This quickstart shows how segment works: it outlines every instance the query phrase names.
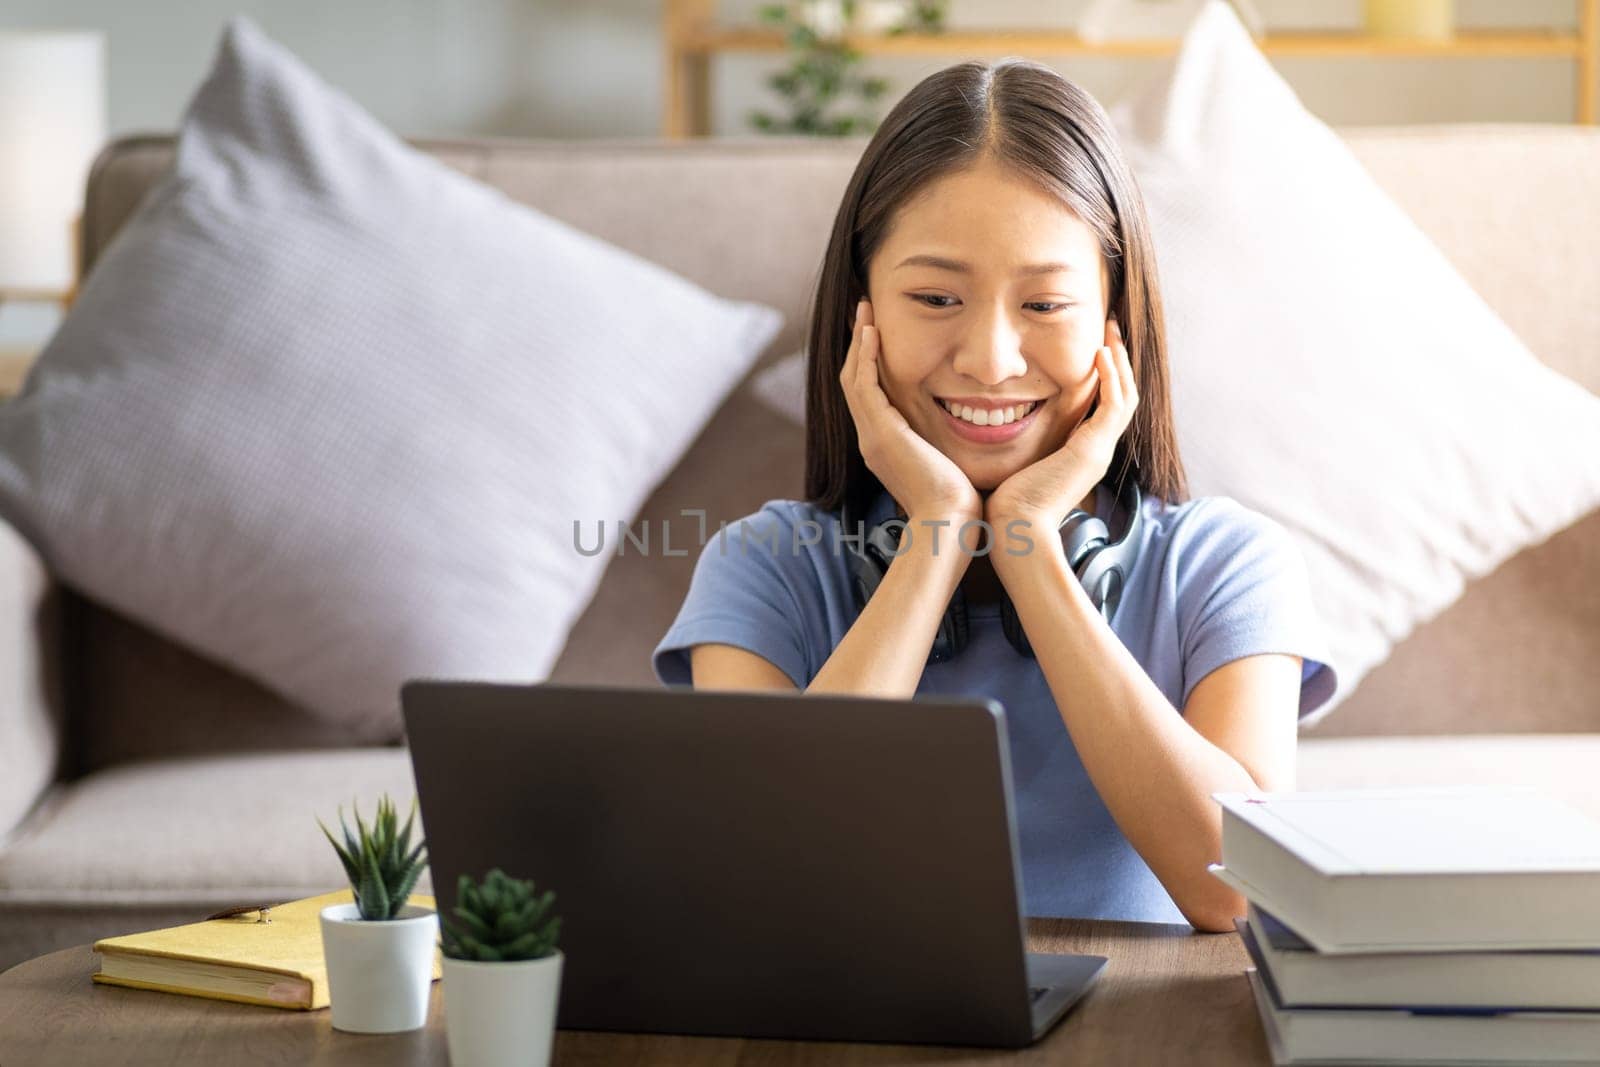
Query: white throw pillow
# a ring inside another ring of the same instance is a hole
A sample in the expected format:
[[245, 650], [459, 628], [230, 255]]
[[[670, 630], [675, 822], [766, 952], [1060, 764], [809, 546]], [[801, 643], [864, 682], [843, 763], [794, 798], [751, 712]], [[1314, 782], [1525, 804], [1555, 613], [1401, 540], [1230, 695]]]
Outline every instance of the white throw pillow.
[[[1337, 135], [1303, 107], [1225, 2], [1213, 0], [1197, 15], [1168, 74], [1110, 111], [1149, 211], [1167, 321], [1178, 440], [1194, 496], [1226, 495], [1282, 523], [1302, 547], [1341, 683], [1338, 695], [1301, 726], [1326, 716], [1413, 629], [1457, 600], [1466, 583], [1600, 507], [1600, 398], [1540, 363], [1359, 163]], [[794, 355], [757, 376], [757, 393], [777, 410], [803, 422], [803, 357]]]
[[[1300, 542], [1345, 695], [1407, 634], [1456, 600], [1466, 583], [1600, 507], [1600, 398], [1540, 363], [1366, 171], [1335, 133], [1303, 107], [1223, 0], [1212, 0], [1196, 18], [1167, 77], [1111, 111], [1149, 210], [1172, 346], [1172, 387], [1180, 447], [1195, 495], [1226, 495], [1281, 522]], [[1339, 696], [1302, 726], [1336, 708]]]
[[395, 735], [398, 686], [414, 675], [528, 682], [546, 676], [610, 557], [577, 550], [573, 525], [628, 520], [776, 334], [782, 316], [768, 307], [724, 301], [661, 268], [537, 213], [411, 149], [242, 18], [229, 24], [213, 70], [185, 114], [174, 165], [107, 250], [16, 401], [0, 407], [0, 513], [27, 536], [63, 581], [328, 717]]

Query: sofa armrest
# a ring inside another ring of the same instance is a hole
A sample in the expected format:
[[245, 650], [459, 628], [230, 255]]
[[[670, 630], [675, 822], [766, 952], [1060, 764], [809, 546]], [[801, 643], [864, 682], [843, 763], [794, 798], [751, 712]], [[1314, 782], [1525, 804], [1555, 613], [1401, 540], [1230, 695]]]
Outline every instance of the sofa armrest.
[[60, 683], [61, 623], [61, 594], [38, 554], [16, 531], [0, 519], [0, 839], [16, 827], [56, 777], [62, 750], [62, 707]]

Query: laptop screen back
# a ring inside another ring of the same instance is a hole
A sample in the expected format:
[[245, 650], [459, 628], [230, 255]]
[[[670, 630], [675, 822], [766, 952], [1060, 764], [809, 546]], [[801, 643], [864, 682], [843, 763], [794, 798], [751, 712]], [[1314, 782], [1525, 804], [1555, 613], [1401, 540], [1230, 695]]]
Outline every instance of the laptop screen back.
[[402, 701], [440, 911], [448, 916], [460, 873], [480, 879], [493, 866], [555, 892], [565, 962], [558, 1024], [565, 1028], [856, 1040], [905, 1040], [908, 1032], [938, 1031], [930, 1040], [978, 1044], [1025, 1043], [1029, 1028], [1020, 886], [1002, 712], [994, 701], [920, 698], [914, 702], [831, 696], [415, 681], [403, 687]]

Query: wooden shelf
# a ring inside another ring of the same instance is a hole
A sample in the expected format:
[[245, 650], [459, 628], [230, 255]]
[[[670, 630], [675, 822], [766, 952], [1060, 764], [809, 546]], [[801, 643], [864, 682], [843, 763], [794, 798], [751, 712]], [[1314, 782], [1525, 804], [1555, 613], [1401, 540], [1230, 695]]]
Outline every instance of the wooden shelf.
[[72, 289], [61, 290], [42, 288], [22, 288], [0, 287], [0, 305], [8, 302], [31, 303], [56, 303], [64, 307], [71, 302]]
[[1265, 36], [1258, 41], [1265, 54], [1293, 56], [1485, 57], [1582, 57], [1585, 43], [1578, 32], [1546, 31], [1461, 30], [1448, 40], [1382, 38], [1363, 33], [1286, 33]]
[[[1265, 54], [1275, 57], [1479, 58], [1490, 57], [1555, 58], [1573, 61], [1576, 69], [1574, 122], [1596, 122], [1596, 83], [1600, 76], [1600, 0], [1577, 0], [1576, 30], [1503, 29], [1463, 29], [1447, 40], [1378, 37], [1362, 31], [1309, 31], [1270, 33], [1256, 39]], [[714, 0], [664, 0], [664, 23], [666, 84], [662, 133], [669, 138], [709, 134], [710, 59], [721, 53], [782, 52], [787, 48], [781, 32], [756, 27], [719, 27], [714, 24]], [[956, 30], [937, 34], [847, 35], [843, 39], [851, 48], [870, 56], [994, 57], [1016, 55], [1037, 58], [1092, 55], [1129, 58], [1166, 56], [1177, 50], [1177, 39], [1131, 39], [1091, 43], [1069, 29], [1017, 30]]]
[[[1577, 33], [1557, 31], [1461, 31], [1449, 40], [1382, 38], [1359, 32], [1283, 33], [1256, 38], [1259, 46], [1269, 55], [1362, 56], [1548, 56], [1577, 57], [1583, 53], [1583, 41]], [[967, 31], [932, 34], [845, 36], [843, 42], [866, 55], [948, 56], [1025, 54], [1039, 56], [1094, 55], [1126, 57], [1159, 56], [1174, 53], [1179, 43], [1176, 39], [1129, 39], [1092, 43], [1069, 31]], [[729, 52], [780, 52], [786, 47], [781, 33], [748, 27], [701, 31], [685, 37], [680, 44], [682, 51], [698, 54]]]

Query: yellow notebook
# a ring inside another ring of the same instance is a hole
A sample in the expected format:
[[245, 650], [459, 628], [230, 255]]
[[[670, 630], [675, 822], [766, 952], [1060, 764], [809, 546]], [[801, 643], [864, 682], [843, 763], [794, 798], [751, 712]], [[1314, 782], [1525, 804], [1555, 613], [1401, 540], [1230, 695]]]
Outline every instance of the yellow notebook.
[[[92, 946], [102, 956], [99, 971], [91, 976], [95, 982], [299, 1010], [326, 1008], [329, 998], [319, 919], [323, 907], [353, 901], [353, 893], [347, 889], [272, 907], [269, 923], [258, 923], [256, 914], [198, 922], [172, 928], [102, 939]], [[408, 902], [435, 909], [434, 897], [413, 893]], [[435, 951], [434, 978], [441, 976], [441, 961]]]

